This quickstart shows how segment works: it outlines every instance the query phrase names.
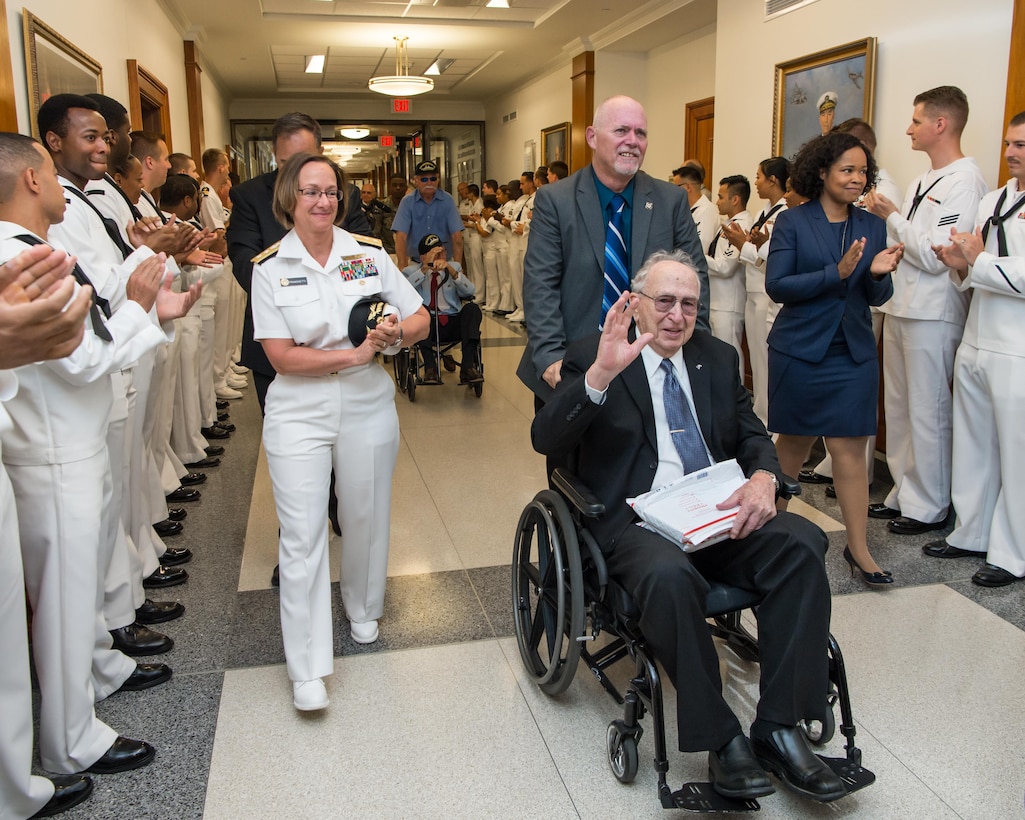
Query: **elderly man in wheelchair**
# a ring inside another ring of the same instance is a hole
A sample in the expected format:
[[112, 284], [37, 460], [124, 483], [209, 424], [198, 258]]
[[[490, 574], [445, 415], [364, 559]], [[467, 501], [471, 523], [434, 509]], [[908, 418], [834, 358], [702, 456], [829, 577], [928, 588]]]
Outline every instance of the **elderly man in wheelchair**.
[[459, 263], [447, 259], [446, 250], [439, 236], [432, 233], [424, 236], [418, 243], [420, 263], [407, 266], [403, 271], [407, 279], [420, 294], [431, 315], [431, 329], [429, 337], [421, 345], [433, 345], [433, 354], [425, 353], [424, 381], [430, 383], [440, 382], [439, 358], [444, 358], [447, 368], [452, 360], [441, 353], [441, 344], [461, 342], [460, 383], [472, 385], [484, 381], [479, 365], [482, 312], [472, 298], [476, 290], [473, 284], [464, 274]]
[[[610, 309], [600, 335], [570, 345], [564, 361], [561, 384], [532, 422], [532, 442], [538, 452], [571, 465], [587, 484], [600, 516], [584, 522], [607, 567], [608, 578], [620, 585], [637, 604], [639, 632], [676, 687], [679, 748], [685, 752], [706, 752], [713, 791], [726, 798], [745, 802], [774, 792], [767, 770], [794, 792], [818, 802], [831, 802], [866, 783], [851, 786], [811, 750], [802, 724], [828, 720], [830, 683], [830, 593], [823, 561], [828, 541], [820, 528], [799, 516], [775, 510], [782, 477], [772, 441], [752, 410], [750, 397], [739, 380], [737, 355], [732, 347], [695, 328], [699, 296], [698, 279], [685, 253], [655, 253], [636, 274], [631, 288]], [[689, 473], [735, 457], [748, 480], [717, 507], [737, 513], [727, 539], [693, 553], [642, 526], [626, 501]], [[723, 697], [718, 660], [706, 619], [706, 602], [711, 582], [756, 594], [761, 694], [749, 739]], [[659, 790], [666, 789], [663, 763]]]

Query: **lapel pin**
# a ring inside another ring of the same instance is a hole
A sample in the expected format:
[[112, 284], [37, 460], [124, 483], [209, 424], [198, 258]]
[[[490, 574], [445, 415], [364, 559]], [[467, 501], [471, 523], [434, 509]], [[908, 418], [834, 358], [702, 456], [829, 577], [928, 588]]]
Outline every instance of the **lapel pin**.
[[696, 370], [700, 370], [702, 369], [702, 365], [700, 363], [696, 365]]
[[651, 211], [649, 210], [653, 210], [653, 203], [649, 201], [648, 200], [645, 204], [645, 209]]

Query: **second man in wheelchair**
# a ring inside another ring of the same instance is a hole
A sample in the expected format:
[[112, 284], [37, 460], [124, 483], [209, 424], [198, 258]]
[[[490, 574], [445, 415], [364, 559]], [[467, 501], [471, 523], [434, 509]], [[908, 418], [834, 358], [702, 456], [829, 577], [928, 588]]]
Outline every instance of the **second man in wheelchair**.
[[[632, 286], [609, 311], [602, 333], [573, 343], [567, 350], [562, 379], [553, 396], [532, 422], [532, 441], [538, 453], [569, 460], [575, 471], [605, 505], [606, 514], [589, 525], [605, 556], [610, 576], [631, 594], [640, 610], [639, 627], [676, 687], [679, 748], [684, 752], [708, 751], [709, 775], [717, 792], [732, 798], [752, 798], [774, 792], [763, 765], [799, 794], [824, 803], [845, 795], [844, 783], [812, 751], [797, 724], [803, 719], [823, 720], [827, 708], [830, 595], [823, 559], [829, 542], [819, 527], [793, 514], [775, 512], [775, 497], [781, 474], [773, 443], [752, 409], [750, 397], [740, 381], [736, 350], [695, 327], [700, 290], [698, 278], [688, 257], [680, 251], [654, 253], [635, 275]], [[749, 480], [719, 505], [721, 510], [739, 508], [729, 539], [692, 553], [642, 527], [626, 499], [664, 485], [688, 473], [735, 457]], [[760, 697], [749, 743], [737, 718], [723, 698], [717, 655], [705, 620], [705, 603], [711, 581], [759, 592]]]
[[[410, 283], [418, 290], [431, 316], [430, 334], [423, 344], [428, 345], [461, 342], [460, 383], [473, 383], [482, 381], [483, 377], [478, 367], [482, 316], [480, 308], [472, 299], [475, 293], [475, 286], [463, 272], [459, 263], [448, 260], [446, 250], [440, 237], [435, 234], [428, 234], [419, 241], [418, 250], [421, 262], [408, 265], [403, 271]], [[425, 357], [425, 381], [439, 381], [437, 356], [428, 353]]]

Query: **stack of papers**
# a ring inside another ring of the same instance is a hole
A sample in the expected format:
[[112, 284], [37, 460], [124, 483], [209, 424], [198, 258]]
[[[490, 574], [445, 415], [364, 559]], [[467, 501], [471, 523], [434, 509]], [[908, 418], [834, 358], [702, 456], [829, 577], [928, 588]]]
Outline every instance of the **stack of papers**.
[[679, 545], [686, 552], [693, 552], [725, 539], [732, 527], [740, 507], [721, 511], [716, 506], [735, 492], [747, 480], [735, 458], [689, 474], [669, 484], [627, 501], [648, 528]]

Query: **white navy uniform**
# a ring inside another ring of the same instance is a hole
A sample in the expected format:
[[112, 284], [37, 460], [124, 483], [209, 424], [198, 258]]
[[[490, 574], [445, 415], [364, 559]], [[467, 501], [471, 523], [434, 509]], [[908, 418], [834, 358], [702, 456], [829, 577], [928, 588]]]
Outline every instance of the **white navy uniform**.
[[[709, 318], [711, 331], [714, 336], [732, 345], [738, 351], [741, 379], [744, 372], [744, 354], [742, 348], [745, 309], [747, 298], [745, 271], [738, 251], [723, 235], [720, 227], [707, 242], [702, 238], [709, 275]], [[738, 224], [745, 232], [750, 231], [754, 219], [748, 211], [743, 210], [726, 222]]]
[[[325, 519], [331, 471], [334, 466], [339, 519], [343, 531], [340, 588], [349, 621], [363, 623], [382, 617], [387, 567], [392, 476], [399, 444], [398, 420], [394, 404], [395, 382], [375, 361], [322, 376], [277, 375], [267, 392], [263, 435], [280, 527], [279, 547], [281, 620], [288, 675], [293, 682], [317, 679], [334, 671], [327, 524]], [[328, 350], [353, 349], [348, 336], [349, 312], [361, 297], [379, 295], [405, 319], [423, 307], [421, 297], [398, 270], [378, 240], [354, 236], [337, 227], [328, 263], [323, 267], [311, 257], [293, 230], [275, 247], [255, 257], [251, 292], [255, 339], [291, 339], [297, 344]]]
[[[110, 375], [168, 338], [156, 322], [155, 312], [145, 313], [136, 302], [125, 301], [105, 323], [114, 342], [105, 342], [96, 335], [87, 316], [84, 340], [68, 358], [18, 367], [19, 393], [5, 404], [14, 427], [3, 433], [3, 460], [15, 491], [26, 585], [33, 612], [33, 651], [41, 694], [39, 746], [43, 768], [66, 774], [85, 770], [107, 751], [118, 734], [95, 716], [94, 703], [117, 690], [135, 669], [135, 662], [115, 649], [102, 614], [104, 578], [114, 545], [101, 536], [101, 512], [111, 504], [111, 474], [106, 439], [114, 397]], [[9, 260], [27, 246], [15, 236], [31, 233], [18, 225], [0, 221], [0, 261]], [[142, 249], [123, 264], [124, 273], [152, 252]]]
[[[512, 210], [514, 216], [510, 226], [510, 231], [508, 255], [508, 267], [511, 279], [511, 297], [516, 311], [523, 312], [523, 272], [524, 258], [529, 235], [529, 225], [536, 192], [529, 195], [523, 195], [517, 199]], [[518, 234], [517, 229], [523, 230]]]
[[[740, 257], [745, 266], [745, 283], [747, 294], [745, 309], [745, 323], [752, 373], [753, 395], [753, 409], [763, 424], [767, 423], [768, 401], [767, 397], [768, 385], [768, 312], [771, 301], [765, 291], [765, 267], [770, 243], [766, 240], [759, 249], [750, 242], [745, 242], [740, 251]], [[761, 222], [761, 226], [770, 234], [776, 218], [780, 212], [787, 208], [785, 200], [781, 197], [778, 201], [764, 207], [756, 223]]]
[[[22, 560], [19, 545], [18, 521], [12, 487], [5, 469], [0, 465], [0, 659], [0, 712], [4, 716], [0, 723], [0, 817], [25, 818], [32, 816], [47, 803], [54, 793], [53, 783], [46, 778], [31, 775], [33, 747], [32, 701]], [[12, 398], [17, 389], [17, 378], [11, 370], [0, 370], [0, 402]], [[11, 428], [10, 418], [0, 403], [0, 440]]]
[[975, 159], [964, 157], [943, 168], [927, 172], [909, 185], [901, 211], [893, 212], [886, 221], [889, 240], [905, 244], [905, 254], [893, 276], [894, 296], [880, 308], [885, 315], [883, 334], [884, 407], [887, 429], [887, 462], [895, 484], [884, 503], [905, 516], [928, 524], [940, 521], [947, 515], [950, 499], [952, 433], [952, 397], [950, 388], [955, 352], [960, 341], [967, 310], [968, 293], [953, 286], [947, 268], [936, 257], [931, 246], [948, 244], [952, 227], [960, 232], [972, 230], [980, 201], [988, 189]]
[[[484, 266], [482, 240], [474, 225], [463, 228], [463, 248], [466, 272], [476, 291], [478, 303], [482, 303], [484, 299], [486, 280]], [[468, 198], [460, 201], [458, 209], [461, 216], [480, 215], [483, 208], [483, 199], [479, 195], [474, 202]]]
[[987, 561], [1019, 577], [1025, 576], [1025, 432], [1022, 422], [1022, 409], [1025, 405], [1025, 200], [1013, 177], [1006, 186], [985, 196], [978, 209], [978, 227], [996, 213], [998, 202], [1004, 194], [998, 213], [1009, 216], [1002, 224], [1006, 235], [1006, 252], [999, 253], [996, 226], [989, 227], [985, 252], [979, 255], [960, 288], [973, 291], [962, 340], [956, 356], [953, 404], [953, 467], [952, 498], [957, 514], [957, 526], [946, 540], [955, 547], [987, 553]]

